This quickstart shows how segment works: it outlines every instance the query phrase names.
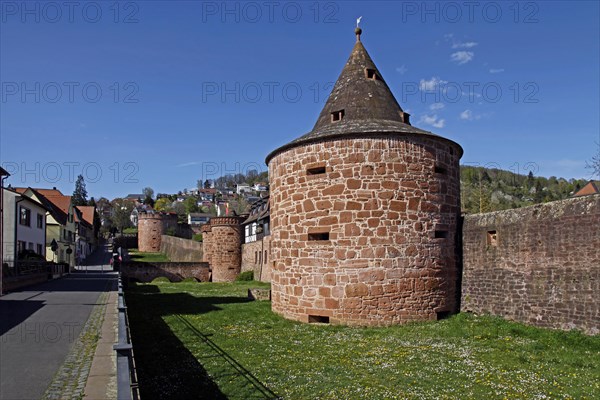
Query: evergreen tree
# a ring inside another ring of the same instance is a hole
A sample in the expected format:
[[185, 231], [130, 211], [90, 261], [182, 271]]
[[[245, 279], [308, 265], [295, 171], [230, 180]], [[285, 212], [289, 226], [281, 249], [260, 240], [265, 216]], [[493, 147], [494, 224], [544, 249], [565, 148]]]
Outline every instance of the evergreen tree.
[[74, 192], [73, 192], [71, 201], [74, 206], [84, 206], [88, 204], [87, 197], [87, 192], [86, 187], [83, 176], [79, 175], [76, 180]]
[[144, 198], [143, 204], [148, 205], [152, 207], [154, 207], [155, 201], [152, 199], [152, 197], [148, 197], [148, 196]]
[[532, 171], [529, 171], [529, 173], [527, 179], [527, 186], [528, 188], [532, 188], [534, 186], [535, 182], [534, 176]]

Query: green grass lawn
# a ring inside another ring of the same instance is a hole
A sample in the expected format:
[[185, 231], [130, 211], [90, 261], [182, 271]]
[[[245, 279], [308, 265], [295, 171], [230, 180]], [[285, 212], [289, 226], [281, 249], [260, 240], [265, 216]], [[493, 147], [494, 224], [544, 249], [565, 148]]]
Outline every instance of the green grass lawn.
[[134, 248], [129, 250], [129, 256], [131, 261], [144, 262], [170, 262], [166, 254], [159, 252], [141, 252]]
[[600, 336], [589, 337], [577, 332], [563, 332], [534, 328], [492, 317], [460, 314], [445, 320], [382, 328], [367, 328], [306, 324], [286, 320], [271, 312], [270, 302], [249, 302], [246, 298], [248, 287], [269, 287], [256, 281], [231, 283], [177, 283], [141, 284], [130, 287], [126, 296], [142, 398], [264, 399], [280, 397], [286, 399], [593, 399], [600, 398]]

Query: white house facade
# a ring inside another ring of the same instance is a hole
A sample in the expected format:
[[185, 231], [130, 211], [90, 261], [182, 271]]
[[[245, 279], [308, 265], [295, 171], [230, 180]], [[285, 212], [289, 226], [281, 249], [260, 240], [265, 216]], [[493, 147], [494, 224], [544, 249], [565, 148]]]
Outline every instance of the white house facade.
[[4, 207], [2, 226], [3, 232], [3, 253], [4, 261], [11, 261], [26, 250], [30, 251], [45, 257], [46, 255], [46, 215], [48, 210], [40, 203], [33, 199], [6, 188], [2, 188], [3, 203]]

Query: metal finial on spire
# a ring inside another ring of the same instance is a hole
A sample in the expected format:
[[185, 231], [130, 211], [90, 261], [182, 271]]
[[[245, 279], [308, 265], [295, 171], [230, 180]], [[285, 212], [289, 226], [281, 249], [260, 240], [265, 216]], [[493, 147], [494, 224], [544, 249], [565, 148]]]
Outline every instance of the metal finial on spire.
[[360, 42], [360, 36], [362, 32], [362, 30], [359, 26], [359, 24], [362, 18], [362, 16], [361, 15], [358, 19], [357, 17], [356, 24], [355, 33], [357, 37], [357, 42]]

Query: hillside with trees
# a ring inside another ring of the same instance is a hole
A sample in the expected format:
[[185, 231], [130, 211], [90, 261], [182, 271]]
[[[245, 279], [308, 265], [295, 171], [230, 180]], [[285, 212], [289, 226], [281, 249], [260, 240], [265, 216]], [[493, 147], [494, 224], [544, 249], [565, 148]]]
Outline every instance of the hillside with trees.
[[218, 188], [224, 188], [228, 187], [231, 188], [238, 184], [247, 184], [251, 186], [260, 182], [268, 183], [268, 171], [259, 172], [256, 170], [249, 170], [247, 174], [240, 173], [234, 174], [227, 174], [216, 179], [212, 180], [197, 180], [197, 188], [204, 188], [211, 187], [211, 184]]
[[531, 172], [527, 175], [522, 175], [499, 169], [490, 169], [481, 167], [461, 166], [461, 207], [463, 212], [470, 213], [475, 213], [495, 211], [521, 207], [568, 198], [586, 184], [588, 180], [580, 179], [570, 179], [558, 178], [553, 176], [549, 178], [537, 177]]
[[[526, 175], [519, 174], [509, 171], [493, 168], [478, 167], [461, 165], [461, 210], [466, 213], [475, 213], [495, 211], [522, 207], [540, 203], [564, 199], [570, 197], [589, 181], [583, 179], [572, 179], [558, 178], [553, 176], [548, 178], [534, 176], [533, 171]], [[266, 171], [259, 174], [251, 170], [248, 175], [241, 174], [221, 176], [214, 181], [215, 187], [233, 187], [237, 184], [242, 183], [252, 184], [256, 182], [268, 182], [268, 175]], [[199, 187], [209, 186], [209, 182], [198, 181]]]

